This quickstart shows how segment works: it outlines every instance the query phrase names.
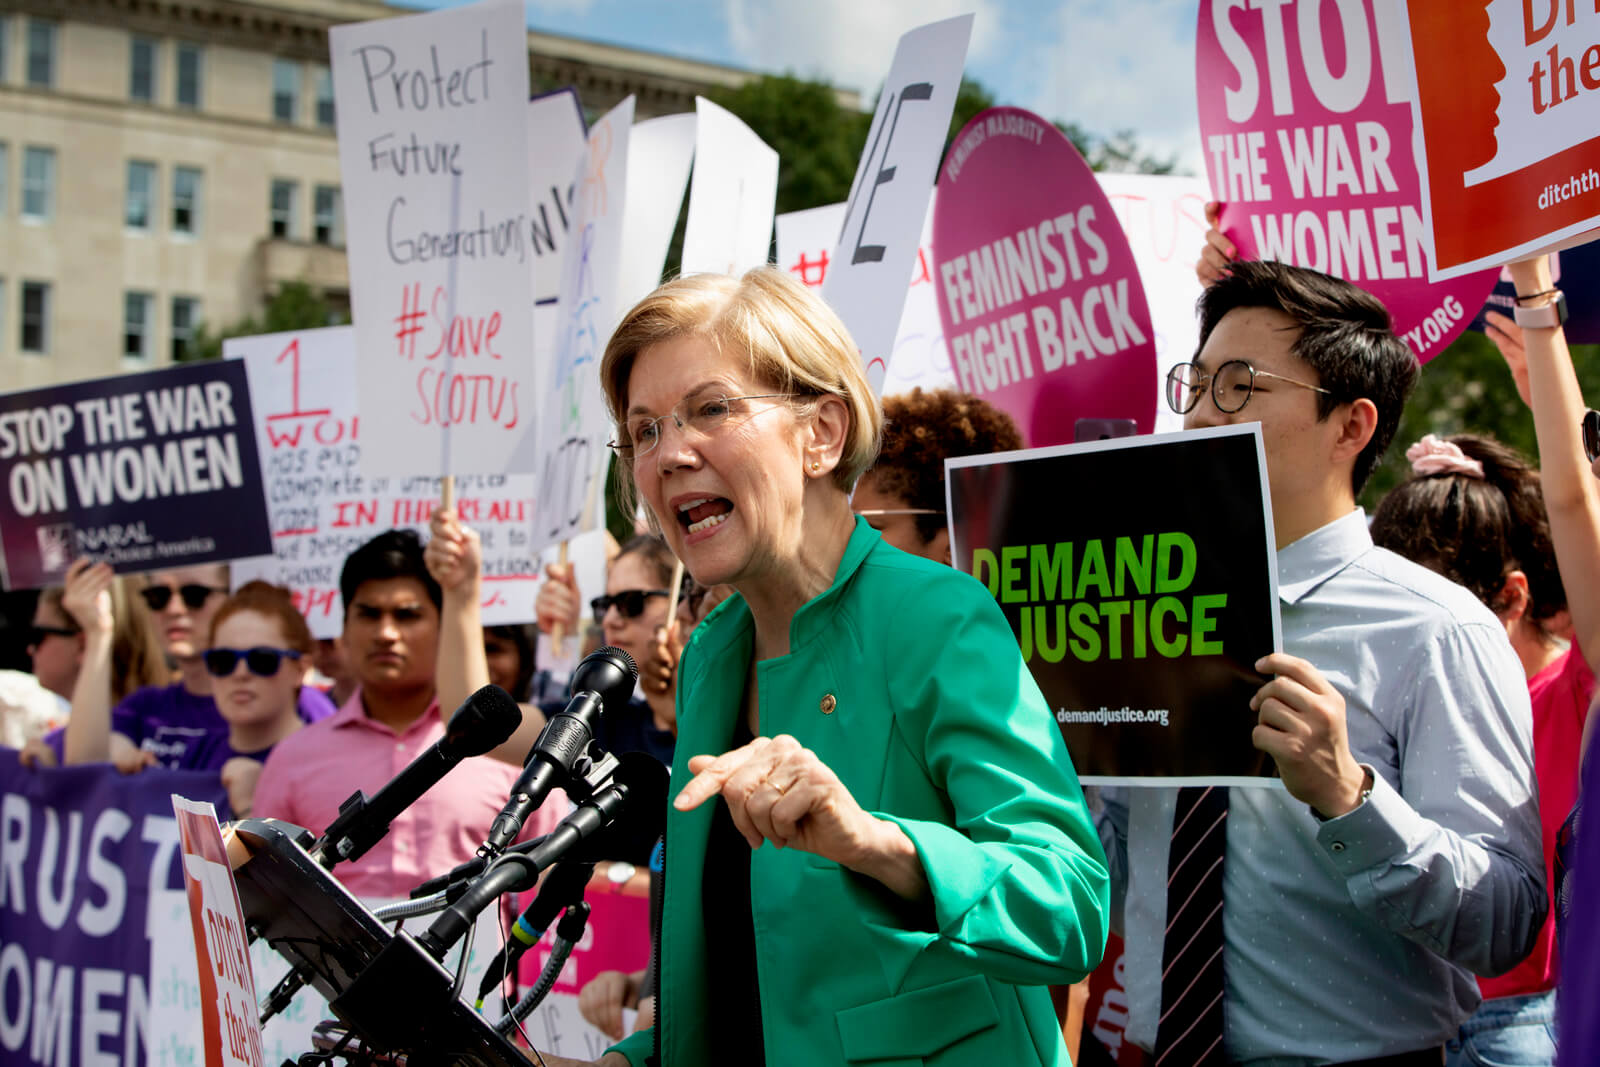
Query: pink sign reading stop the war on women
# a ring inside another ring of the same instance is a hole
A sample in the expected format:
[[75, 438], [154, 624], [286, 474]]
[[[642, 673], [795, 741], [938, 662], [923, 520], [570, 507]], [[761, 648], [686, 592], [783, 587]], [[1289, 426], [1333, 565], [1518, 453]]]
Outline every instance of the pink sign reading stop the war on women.
[[1408, 83], [1395, 66], [1402, 58], [1404, 26], [1375, 17], [1372, 0], [1201, 0], [1196, 44], [1199, 117], [1208, 174], [1214, 195], [1224, 206], [1220, 225], [1244, 258], [1270, 259], [1313, 268], [1351, 281], [1377, 296], [1389, 308], [1395, 330], [1423, 362], [1438, 354], [1471, 321], [1495, 283], [1494, 272], [1480, 272], [1435, 285], [1428, 282], [1429, 243], [1422, 212], [1422, 188], [1414, 155]]
[[1148, 307], [1132, 252], [1103, 190], [1075, 148], [1051, 123], [1028, 111], [1010, 107], [989, 109], [974, 117], [955, 138], [941, 173], [933, 223], [933, 248], [941, 319], [958, 387], [1011, 413], [1031, 448], [1073, 441], [1077, 419], [1133, 419], [1141, 433], [1152, 432], [1156, 391], [1156, 352]]

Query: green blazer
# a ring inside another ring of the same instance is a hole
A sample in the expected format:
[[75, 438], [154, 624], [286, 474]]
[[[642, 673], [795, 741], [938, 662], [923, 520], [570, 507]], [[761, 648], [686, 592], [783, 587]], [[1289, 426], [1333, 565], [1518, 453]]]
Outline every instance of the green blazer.
[[[1069, 1061], [1045, 985], [1075, 983], [1099, 964], [1106, 939], [1109, 883], [1105, 858], [1055, 721], [1021, 659], [1014, 635], [991, 595], [968, 575], [889, 547], [859, 519], [832, 586], [795, 614], [789, 654], [757, 664], [761, 734], [792, 734], [832, 769], [866, 811], [899, 824], [918, 850], [932, 889], [932, 904], [909, 905], [878, 883], [811, 854], [764, 844], [751, 856], [751, 896], [766, 1062], [772, 1067], [867, 1063], [882, 1067], [918, 1064], [1066, 1065]], [[665, 1067], [699, 1067], [718, 1008], [706, 1002], [702, 881], [713, 803], [685, 814], [668, 808], [658, 955], [660, 994], [657, 1031], [637, 1033], [616, 1046], [636, 1066], [646, 1062], [658, 1037]], [[735, 595], [698, 626], [681, 659], [674, 783], [689, 781], [688, 758], [725, 751], [739, 713], [754, 641], [748, 605]]]

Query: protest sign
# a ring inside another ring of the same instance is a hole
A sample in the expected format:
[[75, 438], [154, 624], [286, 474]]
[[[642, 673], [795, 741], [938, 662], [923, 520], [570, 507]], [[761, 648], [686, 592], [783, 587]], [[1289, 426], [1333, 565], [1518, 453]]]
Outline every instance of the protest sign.
[[203, 1035], [202, 1056], [207, 1067], [265, 1067], [261, 1031], [257, 1015], [258, 996], [247, 948], [245, 921], [214, 808], [208, 803], [191, 801], [173, 793], [171, 803], [177, 817], [200, 993], [198, 1013]]
[[[430, 516], [440, 499], [440, 478], [364, 476], [361, 461], [367, 423], [357, 413], [355, 328], [330, 328], [225, 340], [224, 356], [242, 361], [251, 387], [262, 484], [265, 488], [272, 531], [272, 555], [234, 562], [232, 577], [236, 587], [257, 578], [288, 587], [317, 638], [334, 638], [342, 631], [344, 612], [337, 579], [347, 555], [388, 528], [413, 528], [426, 539]], [[454, 505], [462, 521], [479, 532], [483, 553], [484, 625], [531, 621], [538, 574], [530, 552], [533, 475], [513, 474], [458, 477]]]
[[1470, 320], [1494, 282], [1491, 273], [1469, 274], [1436, 284], [1430, 282], [1431, 256], [1424, 224], [1422, 180], [1413, 148], [1411, 103], [1399, 68], [1405, 40], [1379, 28], [1372, 0], [1348, 0], [1335, 4], [1305, 0], [1250, 4], [1243, 0], [1201, 0], [1196, 42], [1199, 119], [1211, 190], [1224, 205], [1220, 226], [1244, 257], [1285, 262], [1339, 276], [1371, 292], [1389, 308], [1396, 331], [1422, 362], [1439, 354]]
[[1132, 419], [1144, 434], [1152, 431], [1157, 397], [1155, 348], [1149, 312], [1135, 261], [1102, 189], [1070, 141], [1049, 122], [1020, 108], [991, 108], [974, 117], [954, 139], [942, 172], [933, 233], [939, 312], [959, 388], [1011, 413], [1030, 446], [1071, 442], [1078, 418]]
[[[1125, 1039], [1125, 1030], [1129, 1017], [1129, 1003], [1125, 978], [1125, 947], [1122, 937], [1113, 932], [1108, 934], [1101, 964], [1089, 976], [1089, 997], [1083, 1011], [1083, 1041], [1097, 1041], [1109, 1060], [1120, 1067], [1143, 1067], [1147, 1059], [1143, 1050]], [[1094, 1062], [1089, 1056], [1082, 1056], [1080, 1062]]]
[[1409, 32], [1409, 73], [1414, 76], [1411, 112], [1421, 133], [1419, 163], [1426, 192], [1423, 213], [1437, 279], [1448, 279], [1600, 237], [1600, 7], [1591, 0], [1478, 0], [1463, 7], [1461, 0], [1406, 0], [1404, 6]]
[[603, 517], [603, 493], [610, 425], [598, 376], [599, 360], [619, 313], [618, 292], [623, 269], [623, 240], [634, 98], [630, 96], [597, 121], [589, 132], [585, 154], [579, 167], [573, 223], [564, 261], [553, 360], [544, 370], [543, 417], [524, 442], [537, 444], [538, 477], [536, 482], [532, 548], [538, 550], [599, 526]]
[[553, 303], [558, 299], [562, 262], [575, 188], [574, 179], [586, 142], [586, 127], [575, 89], [565, 88], [534, 97], [528, 104], [528, 182], [533, 191], [529, 239], [533, 258], [533, 295], [535, 304]]
[[0, 501], [0, 540], [7, 588], [32, 588], [59, 581], [75, 556], [93, 556], [123, 573], [227, 560], [271, 551], [256, 448], [251, 402], [243, 368], [234, 364], [203, 363], [0, 395], [0, 475], [6, 490]]
[[779, 167], [779, 156], [731, 112], [701, 97], [697, 97], [695, 159], [681, 261], [681, 273], [710, 272], [735, 275], [767, 262], [773, 226]]
[[[46, 1064], [195, 1065], [196, 1049], [151, 1024], [156, 1010], [196, 1012], [192, 996], [151, 979], [152, 943], [158, 932], [151, 918], [171, 910], [169, 900], [184, 900], [177, 825], [169, 798], [173, 791], [224, 801], [215, 773], [153, 769], [125, 777], [105, 764], [39, 771], [20, 766], [16, 751], [0, 749], [0, 1024], [0, 1060]], [[189, 979], [198, 986], [198, 975], [191, 966]], [[187, 943], [186, 927], [174, 931]]]
[[901, 308], [962, 74], [974, 16], [964, 15], [919, 27], [901, 37], [882, 90], [853, 183], [822, 294], [858, 344], [872, 386], [880, 395], [901, 317]]
[[533, 418], [532, 303], [535, 258], [530, 249], [534, 191], [528, 180], [528, 65], [522, 0], [484, 0], [469, 7], [332, 27], [329, 32], [351, 281], [366, 447], [361, 456], [366, 475], [501, 474], [513, 469], [514, 450]]
[[[1569, 344], [1600, 344], [1600, 242], [1591, 242], [1549, 254], [1552, 283], [1565, 292], [1570, 316], [1562, 328]], [[1485, 311], [1494, 310], [1508, 317], [1513, 317], [1515, 290], [1508, 270], [1502, 269], [1494, 289], [1471, 325], [1472, 329], [1482, 331], [1486, 324]]]
[[[1198, 347], [1198, 325], [1194, 307], [1202, 289], [1194, 269], [1208, 229], [1204, 208], [1210, 196], [1203, 179], [1177, 176], [1101, 173], [1096, 176], [1118, 220], [1132, 252], [1146, 295], [1156, 353], [1156, 384], [1158, 395], [1173, 364], [1192, 359]], [[1159, 396], [1155, 404], [1155, 432], [1181, 431], [1182, 419]]]
[[[1250, 743], [1256, 718], [1249, 701], [1265, 679], [1253, 672], [1254, 661], [1280, 647], [1275, 549], [1259, 423], [947, 460], [947, 502], [954, 566], [980, 580], [996, 598], [1018, 636], [1023, 657], [1056, 716], [1076, 769], [1085, 782], [1147, 784], [1262, 784], [1274, 765]], [[1062, 492], [1076, 492], [1078, 499], [1063, 502]]]
[[[660, 285], [671, 240], [684, 200], [696, 151], [696, 115], [684, 113], [649, 119], [635, 124], [629, 132], [628, 163], [625, 187], [622, 247], [612, 324], [638, 300]], [[601, 349], [610, 332], [609, 327], [601, 336]]]

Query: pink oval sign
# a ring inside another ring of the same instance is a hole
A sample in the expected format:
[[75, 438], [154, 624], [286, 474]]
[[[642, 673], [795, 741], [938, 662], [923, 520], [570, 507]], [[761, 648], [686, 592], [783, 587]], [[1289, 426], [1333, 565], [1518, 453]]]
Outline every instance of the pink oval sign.
[[1259, 5], [1240, 0], [1201, 0], [1196, 44], [1199, 121], [1212, 194], [1223, 203], [1222, 228], [1244, 257], [1291, 262], [1347, 279], [1377, 296], [1389, 308], [1396, 331], [1424, 363], [1437, 354], [1473, 320], [1495, 282], [1490, 270], [1435, 284], [1428, 282], [1428, 238], [1423, 224], [1421, 183], [1413, 151], [1412, 112], [1406, 88], [1393, 73], [1405, 45], [1379, 26], [1370, 0], [1294, 0]]
[[1142, 434], [1152, 432], [1157, 394], [1154, 333], [1140, 277], [1124, 233], [1096, 178], [1068, 139], [1049, 122], [1024, 109], [992, 108], [974, 117], [954, 139], [939, 179], [932, 238], [939, 309], [951, 363], [960, 389], [986, 399], [1014, 416], [1030, 448], [1073, 441], [1078, 419], [1131, 419]]

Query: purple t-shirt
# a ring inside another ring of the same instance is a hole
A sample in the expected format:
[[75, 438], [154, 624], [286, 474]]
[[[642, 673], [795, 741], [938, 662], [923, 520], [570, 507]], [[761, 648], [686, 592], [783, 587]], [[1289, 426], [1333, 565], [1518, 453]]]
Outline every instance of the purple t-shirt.
[[[155, 754], [160, 765], [169, 769], [219, 771], [225, 762], [237, 754], [227, 743], [228, 725], [218, 712], [212, 696], [191, 694], [179, 683], [141, 688], [124, 699], [111, 712], [111, 729], [129, 738], [137, 746]], [[324, 692], [311, 686], [301, 686], [297, 705], [301, 719], [310, 724], [331, 716], [337, 710]], [[45, 736], [59, 759], [63, 758], [64, 729]]]

